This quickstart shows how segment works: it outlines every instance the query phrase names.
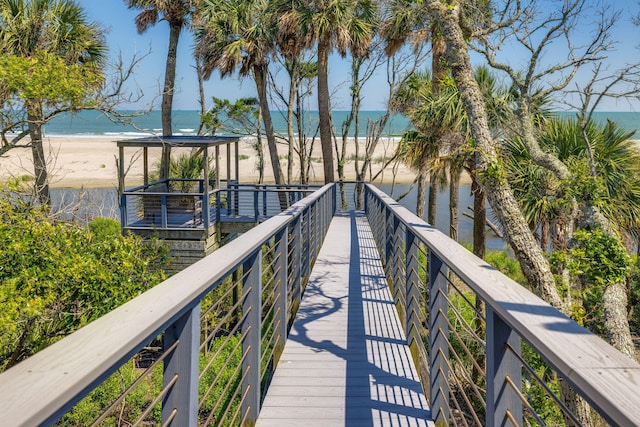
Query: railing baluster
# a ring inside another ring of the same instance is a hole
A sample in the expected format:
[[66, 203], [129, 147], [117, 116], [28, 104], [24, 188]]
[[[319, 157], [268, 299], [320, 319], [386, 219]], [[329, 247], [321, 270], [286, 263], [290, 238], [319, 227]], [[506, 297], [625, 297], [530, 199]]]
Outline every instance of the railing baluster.
[[267, 196], [267, 188], [265, 185], [263, 188], [263, 214], [266, 218], [267, 214], [267, 207], [268, 203]]
[[198, 419], [198, 378], [200, 334], [200, 305], [198, 304], [179, 319], [165, 331], [163, 345], [165, 351], [179, 341], [179, 345], [166, 359], [164, 365], [163, 385], [165, 386], [174, 380], [175, 375], [179, 376], [177, 381], [163, 399], [162, 408], [162, 417], [163, 421], [174, 415], [172, 411], [177, 410], [174, 420], [175, 425], [196, 427]]
[[[517, 421], [518, 425], [522, 425], [523, 413], [522, 402], [517, 394], [507, 382], [506, 378], [509, 377], [518, 390], [522, 390], [522, 375], [520, 361], [507, 347], [507, 343], [513, 349], [521, 349], [521, 338], [488, 306], [486, 311], [487, 327], [487, 354], [486, 379], [487, 387], [487, 426], [500, 426], [513, 424], [508, 420], [512, 417]], [[510, 414], [508, 418], [507, 410]]]
[[448, 381], [449, 371], [447, 361], [449, 357], [449, 348], [447, 343], [449, 334], [447, 321], [448, 305], [445, 297], [448, 293], [448, 286], [445, 273], [440, 274], [443, 267], [443, 262], [433, 251], [429, 250], [428, 262], [429, 282], [429, 333], [430, 349], [429, 353], [430, 365], [430, 393], [432, 412], [435, 421], [439, 421], [448, 424], [450, 418]]
[[259, 221], [260, 210], [259, 209], [259, 193], [257, 190], [253, 192], [254, 206], [254, 218], [256, 222]]
[[159, 197], [161, 197], [161, 228], [167, 228], [168, 221], [167, 212], [167, 194], [163, 194]]
[[287, 325], [288, 279], [288, 264], [287, 260], [288, 254], [288, 231], [286, 227], [275, 235], [276, 244], [274, 250], [274, 255], [277, 260], [274, 266], [276, 273], [274, 281], [276, 285], [276, 291], [274, 328], [276, 347], [274, 353], [274, 366], [277, 365], [281, 352], [282, 354], [287, 337]]
[[405, 281], [400, 276], [400, 253], [402, 250], [400, 246], [400, 236], [401, 232], [400, 227], [400, 222], [396, 215], [392, 215], [391, 222], [392, 226], [391, 243], [391, 264], [389, 268], [391, 275], [392, 290], [393, 299], [396, 304], [396, 307], [400, 308], [399, 314], [401, 318], [401, 322], [405, 320], [404, 314], [405, 307], [402, 306], [401, 293], [404, 286], [401, 285], [401, 281]]
[[311, 255], [310, 253], [311, 249], [311, 208], [308, 206], [305, 210], [301, 218], [305, 227], [304, 231], [305, 235], [304, 237], [303, 254], [303, 258], [302, 273], [305, 278], [310, 277], [311, 265], [310, 267]]
[[293, 296], [292, 301], [295, 307], [299, 305], [301, 298], [301, 285], [302, 281], [301, 274], [301, 246], [302, 242], [301, 227], [301, 216], [299, 216], [291, 226], [291, 231], [292, 237], [291, 241], [292, 249], [292, 270], [291, 274], [294, 276], [292, 287]]
[[242, 344], [244, 359], [242, 365], [242, 393], [243, 399], [241, 404], [243, 417], [247, 420], [256, 421], [259, 413], [260, 395], [260, 352], [261, 330], [261, 309], [262, 251], [260, 247], [243, 264], [244, 277], [243, 282], [243, 292], [246, 296], [242, 304], [243, 313], [246, 317], [242, 327], [243, 340]]
[[393, 233], [391, 223], [393, 216], [391, 209], [387, 208], [388, 209], [384, 209], [384, 241], [384, 254], [381, 254], [384, 262], [385, 272], [388, 278], [389, 278], [392, 255], [392, 251]]
[[415, 345], [422, 345], [420, 333], [420, 300], [419, 279], [418, 272], [419, 268], [418, 255], [418, 242], [414, 233], [407, 229], [406, 234], [406, 255], [405, 266], [406, 286], [406, 302], [407, 306], [406, 321], [406, 333], [409, 346]]

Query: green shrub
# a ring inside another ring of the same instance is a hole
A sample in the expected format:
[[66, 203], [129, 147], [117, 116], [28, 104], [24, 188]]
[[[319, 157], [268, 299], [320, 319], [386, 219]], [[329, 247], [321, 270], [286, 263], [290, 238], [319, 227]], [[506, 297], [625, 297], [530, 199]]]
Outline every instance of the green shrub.
[[145, 291], [164, 279], [164, 273], [155, 266], [168, 260], [166, 248], [162, 245], [142, 245], [138, 237], [116, 235], [113, 223], [99, 221], [90, 228], [83, 228], [71, 223], [55, 221], [49, 217], [47, 210], [29, 204], [21, 198], [0, 189], [0, 305], [0, 371], [17, 363]]
[[98, 239], [115, 238], [119, 237], [121, 234], [121, 227], [119, 222], [113, 219], [100, 217], [95, 219], [88, 224], [89, 229]]

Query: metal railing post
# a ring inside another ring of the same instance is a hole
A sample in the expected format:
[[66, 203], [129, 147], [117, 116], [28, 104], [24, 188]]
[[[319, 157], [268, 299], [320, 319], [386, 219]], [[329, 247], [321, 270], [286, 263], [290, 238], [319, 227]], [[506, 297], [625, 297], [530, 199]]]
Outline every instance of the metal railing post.
[[[494, 426], [512, 425], [511, 418], [515, 419], [518, 425], [522, 425], [523, 417], [522, 401], [512, 387], [522, 390], [522, 375], [520, 362], [507, 345], [519, 353], [521, 346], [521, 338], [487, 305], [486, 314], [487, 318], [486, 327], [486, 356], [487, 360], [486, 373], [487, 394], [486, 399], [486, 425]], [[512, 381], [513, 385], [507, 383]]]
[[448, 385], [449, 371], [447, 361], [449, 357], [449, 349], [448, 344], [449, 332], [447, 320], [448, 310], [448, 305], [446, 297], [448, 293], [448, 284], [446, 280], [446, 272], [441, 270], [444, 264], [433, 251], [429, 250], [428, 262], [429, 280], [429, 338], [430, 386], [430, 394], [433, 420], [447, 424], [450, 418], [449, 401], [449, 390]]
[[239, 185], [236, 183], [233, 187], [234, 191], [233, 192], [234, 215], [239, 215]]
[[276, 295], [274, 313], [275, 313], [274, 326], [275, 341], [274, 358], [274, 365], [276, 367], [287, 339], [287, 329], [288, 325], [287, 321], [288, 283], [288, 230], [286, 226], [282, 231], [278, 232], [275, 237], [276, 244], [274, 250], [276, 261], [274, 268], [276, 272], [274, 282], [276, 287], [275, 294]]
[[410, 347], [415, 343], [418, 345], [422, 345], [420, 333], [420, 301], [419, 278], [418, 242], [414, 233], [407, 229], [405, 242], [406, 246], [405, 272], [406, 282], [405, 288], [406, 294], [406, 326], [407, 341]]
[[266, 218], [267, 214], [267, 207], [268, 203], [267, 196], [268, 196], [267, 191], [267, 186], [263, 186], [263, 209], [263, 214]]
[[259, 247], [243, 264], [243, 270], [244, 276], [242, 286], [244, 298], [242, 305], [243, 315], [245, 319], [242, 326], [242, 334], [243, 338], [242, 345], [243, 350], [242, 375], [242, 397], [241, 410], [242, 418], [250, 423], [257, 420], [260, 408], [260, 366], [261, 318], [261, 305], [262, 251]]
[[[214, 193], [216, 194], [215, 198], [216, 208], [216, 224], [219, 224], [220, 222], [221, 208], [221, 203], [219, 191], [218, 193], [217, 190]], [[204, 227], [208, 228], [207, 226]], [[208, 212], [208, 207], [207, 210]]]
[[179, 342], [176, 348], [169, 354], [164, 363], [163, 388], [173, 383], [168, 392], [163, 398], [162, 409], [163, 426], [169, 420], [173, 425], [188, 426], [196, 427], [198, 420], [198, 386], [200, 331], [200, 305], [198, 304], [179, 319], [165, 331], [163, 343], [165, 351]]
[[396, 307], [398, 307], [404, 312], [407, 308], [402, 306], [402, 302], [401, 298], [404, 292], [401, 282], [405, 279], [400, 277], [400, 252], [401, 254], [400, 236], [401, 232], [400, 227], [400, 221], [397, 216], [392, 214], [391, 222], [392, 226], [392, 240], [391, 245], [392, 249], [391, 258], [391, 263], [390, 267], [392, 288], [394, 302], [396, 303]]
[[162, 193], [161, 198], [161, 226], [162, 228], [166, 228], [168, 227], [167, 206], [167, 195]]
[[292, 286], [292, 301], [295, 307], [300, 304], [302, 291], [301, 288], [302, 281], [301, 276], [301, 244], [302, 240], [301, 231], [301, 226], [302, 220], [300, 215], [295, 221], [291, 227], [291, 247], [292, 245], [291, 254], [292, 259], [291, 261], [292, 269], [291, 274], [293, 279]]
[[254, 206], [254, 211], [255, 221], [258, 222], [259, 218], [260, 211], [259, 210], [259, 202], [258, 189], [256, 188], [257, 189], [253, 192]]
[[128, 219], [127, 204], [127, 200], [126, 196], [124, 193], [120, 194], [120, 215], [121, 229], [123, 229], [128, 226]]
[[392, 264], [393, 250], [393, 237], [394, 235], [392, 221], [393, 223], [393, 214], [390, 208], [386, 208], [384, 211], [384, 251], [383, 258], [385, 270], [387, 279], [390, 279], [394, 271], [390, 268]]
[[332, 211], [334, 216], [337, 210], [337, 199], [336, 201], [337, 195], [337, 185], [334, 183], [331, 190], [332, 198]]
[[311, 208], [309, 205], [302, 214], [301, 218], [304, 222], [303, 223], [305, 236], [304, 237], [304, 244], [302, 247], [303, 254], [302, 263], [302, 272], [304, 277], [309, 277], [311, 269], [310, 263], [311, 257], [310, 250], [311, 252]]

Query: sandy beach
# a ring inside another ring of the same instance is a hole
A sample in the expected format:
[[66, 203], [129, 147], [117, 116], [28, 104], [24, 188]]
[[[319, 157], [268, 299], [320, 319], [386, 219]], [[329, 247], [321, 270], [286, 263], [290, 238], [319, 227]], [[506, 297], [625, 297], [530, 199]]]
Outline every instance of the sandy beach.
[[[115, 137], [94, 137], [73, 136], [69, 137], [45, 137], [45, 147], [50, 177], [50, 187], [55, 188], [104, 188], [117, 187], [117, 166], [118, 150]], [[14, 148], [0, 158], [0, 179], [4, 182], [11, 178], [22, 178], [33, 177], [33, 166], [30, 148]], [[258, 183], [257, 156], [255, 151], [247, 140], [241, 140], [239, 148], [239, 171], [240, 181], [244, 183]], [[125, 157], [127, 171], [126, 187], [138, 185], [143, 181], [143, 162], [140, 150], [126, 149]], [[381, 169], [387, 159], [393, 156], [397, 142], [394, 138], [381, 140], [374, 154], [371, 170], [374, 175]], [[376, 181], [391, 182], [394, 178], [397, 183], [412, 182], [416, 174], [403, 164], [389, 165]], [[323, 181], [320, 145], [316, 140], [311, 170], [312, 181], [317, 182]], [[355, 157], [355, 144], [352, 140], [348, 146], [347, 163], [345, 168], [348, 180], [355, 179], [354, 161]], [[265, 143], [265, 182], [269, 183], [274, 181]], [[280, 144], [279, 151], [283, 170], [286, 174], [286, 145]], [[158, 163], [160, 149], [149, 151], [151, 168]], [[226, 161], [223, 157], [220, 162], [222, 176], [226, 175]], [[298, 169], [294, 164], [294, 172]]]

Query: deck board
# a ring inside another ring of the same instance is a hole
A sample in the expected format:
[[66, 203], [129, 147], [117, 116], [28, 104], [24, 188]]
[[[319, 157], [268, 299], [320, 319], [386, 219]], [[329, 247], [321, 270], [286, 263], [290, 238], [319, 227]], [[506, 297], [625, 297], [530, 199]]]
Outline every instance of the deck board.
[[431, 415], [394, 306], [386, 282], [380, 261], [366, 217], [358, 212], [337, 214], [333, 219], [326, 238], [314, 267], [301, 304], [260, 413], [257, 426], [262, 427], [278, 426], [421, 426], [433, 425], [429, 420]]

